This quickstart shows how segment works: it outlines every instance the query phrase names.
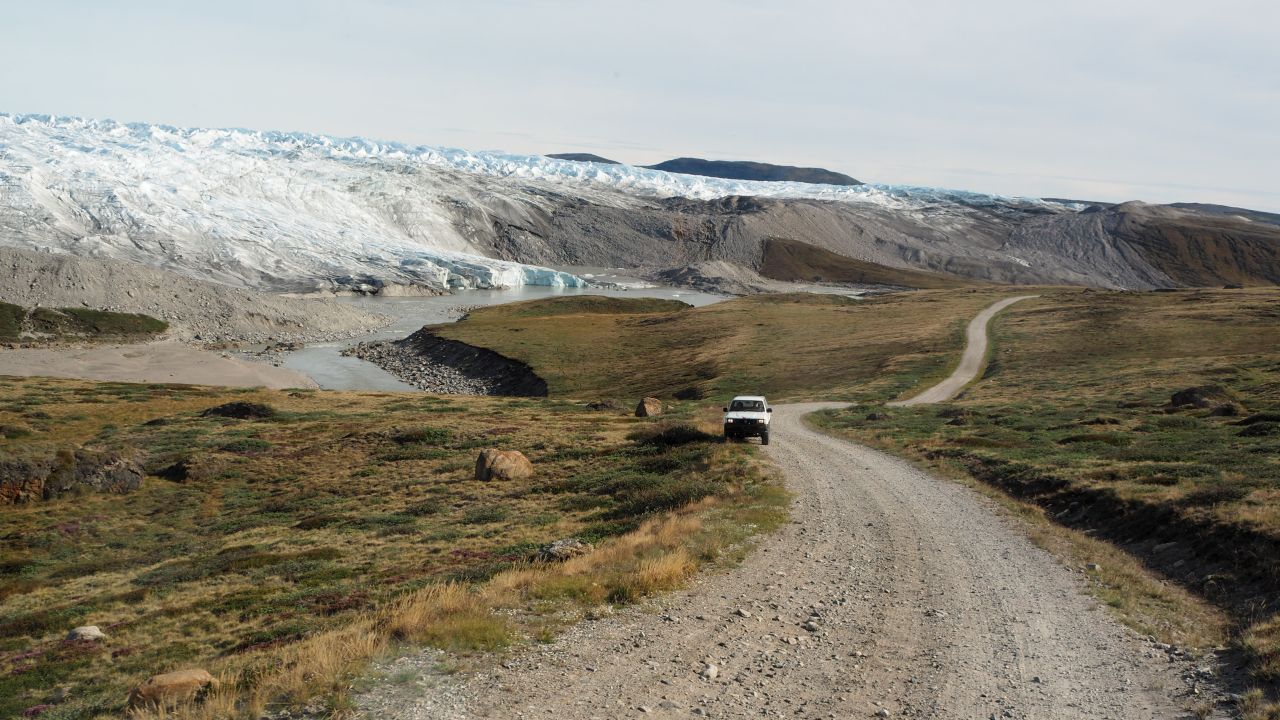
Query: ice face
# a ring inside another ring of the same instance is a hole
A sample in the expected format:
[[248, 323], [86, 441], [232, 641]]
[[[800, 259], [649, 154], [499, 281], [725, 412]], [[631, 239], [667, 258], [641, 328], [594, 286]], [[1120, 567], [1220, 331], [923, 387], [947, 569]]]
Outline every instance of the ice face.
[[423, 284], [439, 288], [539, 285], [578, 286], [584, 280], [555, 270], [493, 259], [475, 239], [487, 223], [486, 203], [504, 202], [506, 208], [547, 208], [546, 188], [604, 203], [631, 202], [636, 196], [710, 199], [732, 195], [823, 199], [909, 209], [952, 203], [979, 205], [1011, 200], [964, 192], [882, 185], [841, 186], [725, 180], [613, 165], [308, 134], [225, 129], [199, 129], [46, 116], [0, 114], [0, 243], [132, 260], [239, 285], [284, 286], [300, 282], [343, 284], [343, 278], [368, 278], [377, 282]]

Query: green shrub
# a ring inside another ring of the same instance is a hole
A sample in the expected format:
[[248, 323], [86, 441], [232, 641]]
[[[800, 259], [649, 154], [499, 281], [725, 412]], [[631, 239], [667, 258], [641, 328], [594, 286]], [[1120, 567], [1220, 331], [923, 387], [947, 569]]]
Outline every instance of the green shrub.
[[392, 436], [392, 440], [399, 444], [425, 444], [438, 445], [446, 443], [451, 439], [452, 433], [449, 429], [433, 427], [421, 427], [396, 432]]
[[490, 505], [486, 506], [481, 506], [470, 509], [465, 512], [463, 517], [462, 522], [466, 524], [485, 524], [499, 522], [506, 519], [509, 515], [509, 509], [503, 506], [497, 505]]

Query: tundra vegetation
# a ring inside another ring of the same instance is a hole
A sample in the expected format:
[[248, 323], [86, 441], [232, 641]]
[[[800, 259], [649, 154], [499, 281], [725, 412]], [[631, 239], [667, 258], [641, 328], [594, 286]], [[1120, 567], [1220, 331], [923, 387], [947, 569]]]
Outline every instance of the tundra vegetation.
[[[1234, 647], [1261, 693], [1246, 694], [1246, 707], [1259, 718], [1280, 713], [1273, 704], [1280, 682], [1280, 364], [1280, 291], [1271, 288], [1137, 293], [1057, 288], [964, 288], [899, 294], [859, 301], [827, 296], [754, 296], [701, 308], [596, 306], [590, 298], [488, 308], [438, 332], [524, 360], [546, 379], [553, 394], [726, 397], [750, 389], [775, 399], [855, 400], [856, 407], [821, 414], [816, 421], [833, 432], [915, 458], [986, 490], [1024, 520], [1033, 538], [1087, 573], [1097, 594], [1133, 627], [1169, 643], [1192, 648]], [[993, 353], [982, 378], [953, 403], [894, 409], [883, 403], [912, 395], [945, 375], [957, 359], [965, 322], [997, 297], [1032, 292], [1043, 297], [1016, 305], [993, 322]], [[613, 367], [635, 368], [619, 379]]]
[[[748, 446], [711, 443], [723, 398], [751, 390], [778, 400], [834, 399], [859, 403], [816, 420], [833, 432], [909, 455], [993, 495], [1024, 521], [1033, 538], [1086, 573], [1096, 593], [1127, 623], [1166, 642], [1197, 649], [1229, 644], [1241, 653], [1259, 690], [1244, 694], [1241, 707], [1257, 718], [1273, 717], [1280, 660], [1277, 590], [1280, 391], [1280, 290], [1196, 290], [1142, 294], [1051, 288], [996, 318], [993, 353], [983, 378], [946, 407], [885, 408], [949, 373], [970, 318], [1010, 288], [959, 288], [852, 300], [836, 296], [790, 295], [743, 298], [699, 309], [665, 301], [574, 297], [478, 309], [465, 321], [432, 330], [525, 362], [547, 382], [551, 399], [452, 398], [368, 393], [269, 392], [20, 379], [0, 385], [0, 451], [55, 452], [70, 446], [137, 448], [146, 454], [149, 474], [139, 491], [6, 507], [0, 590], [0, 712], [22, 712], [61, 684], [76, 687], [75, 699], [47, 711], [77, 718], [118, 711], [125, 688], [154, 672], [200, 664], [224, 678], [223, 688], [192, 713], [214, 716], [235, 704], [246, 714], [323, 695], [335, 712], [346, 709], [348, 681], [369, 659], [408, 643], [443, 647], [461, 661], [553, 633], [582, 615], [675, 586], [699, 564], [740, 558], [750, 533], [779, 523], [784, 499]], [[474, 458], [485, 447], [522, 450], [535, 465], [532, 479], [474, 481]], [[543, 544], [570, 536], [593, 543], [596, 550], [559, 564], [529, 562]], [[94, 645], [62, 642], [66, 629], [96, 622], [110, 638]], [[268, 407], [246, 420], [201, 412], [234, 401]], [[660, 418], [632, 418], [633, 402], [646, 394], [661, 398], [668, 407]]]
[[910, 456], [1017, 500], [1010, 506], [1035, 521], [1037, 539], [1087, 570], [1097, 594], [1135, 628], [1170, 642], [1200, 648], [1234, 644], [1261, 693], [1246, 694], [1246, 705], [1254, 717], [1277, 717], [1280, 709], [1263, 701], [1280, 687], [1280, 290], [1261, 289], [1128, 293], [1054, 290], [1017, 306], [993, 322], [993, 349], [984, 376], [951, 404], [897, 408], [871, 403], [819, 415], [819, 424], [839, 434]]
[[[675, 405], [661, 419], [639, 419], [622, 410], [594, 410], [566, 401], [301, 391], [243, 391], [176, 386], [7, 378], [0, 385], [0, 426], [23, 429], [0, 439], [0, 458], [35, 458], [85, 446], [140, 453], [148, 473], [139, 489], [126, 494], [86, 492], [0, 508], [0, 717], [88, 718], [120, 716], [128, 689], [159, 672], [200, 666], [222, 680], [219, 690], [181, 713], [191, 717], [259, 716], [263, 711], [323, 699], [330, 711], [348, 708], [347, 688], [369, 660], [408, 644], [447, 648], [459, 661], [550, 635], [576, 618], [677, 586], [700, 565], [737, 559], [752, 533], [775, 526], [783, 517], [784, 495], [748, 447], [721, 445], [693, 426], [692, 407]], [[476, 481], [475, 457], [489, 446], [522, 450], [534, 464], [532, 478]], [[535, 561], [539, 547], [566, 537], [593, 544], [595, 551], [558, 563]], [[68, 629], [97, 624], [106, 639], [66, 641]]]
[[488, 348], [528, 364], [546, 381], [551, 396], [632, 398], [648, 395], [670, 398], [726, 398], [746, 392], [762, 392], [776, 401], [799, 398], [829, 399], [896, 392], [943, 376], [970, 318], [991, 302], [1009, 293], [996, 288], [967, 291], [934, 291], [880, 296], [861, 301], [837, 295], [798, 294], [753, 296], [696, 308], [668, 301], [632, 301], [585, 296], [543, 300], [476, 309], [462, 322], [432, 328], [439, 335]]

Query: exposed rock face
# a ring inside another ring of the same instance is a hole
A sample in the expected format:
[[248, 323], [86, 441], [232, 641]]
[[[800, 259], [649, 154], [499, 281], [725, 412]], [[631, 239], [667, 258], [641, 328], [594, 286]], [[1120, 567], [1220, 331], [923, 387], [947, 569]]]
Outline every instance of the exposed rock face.
[[546, 382], [526, 364], [487, 349], [439, 337], [425, 328], [400, 341], [365, 342], [343, 351], [343, 355], [351, 355], [373, 363], [400, 379], [427, 392], [449, 394], [545, 397], [548, 393]]
[[635, 417], [651, 417], [661, 415], [663, 408], [661, 401], [657, 398], [651, 397], [644, 397], [638, 404], [635, 410]]
[[475, 476], [477, 480], [486, 481], [493, 479], [507, 480], [520, 479], [532, 476], [534, 471], [532, 464], [524, 454], [519, 451], [491, 449], [484, 449], [477, 458], [475, 469]]
[[43, 497], [45, 479], [52, 470], [52, 462], [48, 460], [16, 459], [0, 460], [0, 504], [18, 504], [36, 501]]
[[584, 542], [577, 538], [567, 538], [555, 541], [540, 548], [536, 555], [536, 559], [546, 562], [561, 562], [593, 552], [594, 548], [592, 544]]
[[0, 504], [13, 504], [30, 502], [40, 499], [49, 500], [79, 489], [115, 493], [127, 493], [141, 486], [144, 470], [136, 457], [112, 451], [100, 451], [81, 448], [73, 451], [65, 450], [50, 458], [33, 458], [0, 460]]
[[158, 707], [169, 707], [182, 703], [201, 701], [209, 692], [219, 689], [220, 682], [203, 669], [192, 669], [166, 673], [154, 676], [135, 688], [129, 693], [128, 702], [129, 706], [135, 708]]

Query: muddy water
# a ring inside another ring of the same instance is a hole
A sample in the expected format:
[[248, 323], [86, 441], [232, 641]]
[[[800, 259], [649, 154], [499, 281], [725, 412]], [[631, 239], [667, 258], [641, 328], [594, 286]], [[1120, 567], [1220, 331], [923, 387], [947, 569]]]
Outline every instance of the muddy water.
[[[425, 325], [456, 321], [464, 312], [459, 308], [499, 304], [551, 297], [578, 295], [602, 295], [618, 297], [647, 297], [673, 299], [700, 306], [724, 300], [724, 296], [671, 287], [636, 287], [623, 290], [597, 288], [567, 289], [528, 286], [514, 289], [461, 291], [453, 295], [428, 297], [344, 298], [340, 300], [393, 318], [391, 325], [369, 335], [336, 342], [311, 345], [288, 356], [284, 363], [285, 367], [305, 373], [324, 389], [344, 390], [417, 391], [414, 387], [403, 382], [373, 364], [351, 357], [342, 357], [341, 350], [362, 341], [403, 338]], [[621, 282], [626, 278], [612, 278], [606, 270], [593, 273], [597, 280]]]

